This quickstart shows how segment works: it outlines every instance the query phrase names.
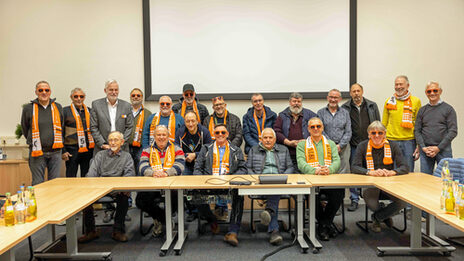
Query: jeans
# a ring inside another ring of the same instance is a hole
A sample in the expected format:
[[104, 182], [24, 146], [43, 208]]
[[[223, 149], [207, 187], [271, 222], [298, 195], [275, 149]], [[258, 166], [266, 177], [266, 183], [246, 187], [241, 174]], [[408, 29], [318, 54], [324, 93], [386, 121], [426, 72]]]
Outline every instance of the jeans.
[[[359, 199], [359, 193], [358, 188], [350, 188], [350, 199], [353, 203], [354, 202], [358, 203]], [[354, 158], [354, 157], [357, 146], [355, 146], [351, 145], [350, 163], [351, 166], [352, 159]]]
[[93, 149], [89, 149], [89, 151], [87, 152], [79, 153], [78, 151], [78, 147], [76, 146], [66, 146], [66, 151], [70, 153], [72, 157], [69, 157], [69, 160], [65, 162], [66, 168], [66, 177], [76, 177], [77, 175], [78, 167], [80, 167], [81, 177], [85, 177], [89, 169], [90, 163], [93, 153]]
[[269, 224], [268, 227], [268, 232], [278, 231], [279, 230], [278, 217], [278, 210], [280, 198], [280, 195], [271, 195], [267, 197], [266, 209], [268, 209], [271, 215], [271, 219]]
[[442, 158], [452, 158], [452, 150], [450, 145], [449, 148], [442, 150], [433, 158], [428, 157], [420, 148], [420, 171], [424, 173], [431, 174], [432, 176], [435, 167], [435, 163], [438, 164]]
[[48, 168], [48, 181], [60, 177], [60, 171], [62, 162], [61, 155], [61, 149], [49, 152], [43, 152], [43, 155], [38, 157], [32, 157], [31, 155], [31, 148], [29, 152], [29, 165], [32, 176], [32, 186], [45, 182], [45, 169]]
[[[377, 220], [382, 221], [398, 213], [399, 211], [407, 206], [407, 203], [399, 199], [376, 188], [368, 188], [364, 190], [363, 196], [365, 201], [368, 208], [374, 211], [374, 216]], [[386, 199], [393, 201], [390, 204], [383, 208], [380, 208], [379, 204], [379, 200], [383, 200]]]
[[[127, 213], [128, 209], [128, 196], [122, 193], [118, 193], [110, 196], [116, 201], [116, 209], [114, 219], [113, 231], [118, 231], [125, 234], [125, 217]], [[85, 226], [85, 233], [89, 233], [95, 231], [95, 223], [94, 210], [92, 205], [91, 205], [84, 209], [83, 213], [83, 217]]]
[[413, 154], [416, 148], [416, 143], [415, 139], [411, 139], [413, 140], [390, 140], [391, 143], [396, 143], [400, 148], [407, 163], [409, 167], [409, 172], [414, 172], [414, 159]]
[[339, 154], [340, 158], [340, 167], [338, 173], [350, 173], [350, 155], [351, 153], [350, 144], [347, 144], [344, 148], [340, 150]]

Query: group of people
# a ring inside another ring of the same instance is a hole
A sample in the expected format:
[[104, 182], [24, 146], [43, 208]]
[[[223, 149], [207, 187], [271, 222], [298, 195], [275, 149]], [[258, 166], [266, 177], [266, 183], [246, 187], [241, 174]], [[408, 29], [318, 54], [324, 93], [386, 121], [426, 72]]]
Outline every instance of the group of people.
[[[147, 176], [157, 178], [178, 175], [277, 174], [298, 173], [320, 175], [340, 173], [354, 173], [375, 176], [392, 176], [414, 171], [414, 161], [421, 157], [421, 172], [432, 173], [435, 163], [445, 157], [452, 157], [451, 142], [457, 135], [457, 122], [455, 109], [440, 99], [442, 88], [438, 82], [429, 82], [424, 89], [429, 102], [422, 108], [420, 99], [410, 94], [408, 77], [402, 75], [395, 78], [394, 93], [385, 103], [382, 120], [376, 103], [364, 97], [362, 85], [355, 83], [350, 88], [350, 99], [341, 106], [341, 92], [333, 88], [327, 96], [328, 105], [315, 112], [303, 106], [303, 95], [293, 92], [289, 98], [289, 106], [278, 114], [264, 104], [263, 95], [257, 93], [251, 96], [252, 105], [242, 119], [228, 111], [225, 99], [221, 96], [212, 99], [213, 114], [209, 114], [208, 110], [196, 97], [194, 86], [190, 84], [183, 85], [182, 98], [175, 105], [169, 96], [159, 97], [159, 111], [153, 113], [143, 106], [143, 92], [135, 87], [130, 93], [130, 103], [119, 99], [119, 86], [116, 80], [106, 81], [104, 90], [106, 97], [93, 101], [91, 109], [85, 105], [85, 92], [78, 87], [71, 91], [71, 105], [63, 108], [51, 96], [50, 84], [45, 81], [37, 82], [35, 90], [37, 98], [24, 106], [21, 121], [23, 133], [30, 147], [29, 163], [33, 185], [43, 182], [46, 168], [49, 180], [58, 177], [62, 160], [66, 160], [66, 177], [76, 177], [79, 165], [82, 177]], [[316, 215], [318, 223], [317, 234], [322, 241], [338, 235], [332, 221], [343, 200], [344, 189], [322, 189], [317, 197]], [[381, 221], [391, 228], [393, 215], [405, 206], [404, 202], [375, 188], [369, 188], [362, 193], [367, 205], [374, 212], [372, 230], [379, 232]], [[163, 232], [164, 212], [154, 200], [161, 197], [160, 192], [139, 192], [135, 200], [137, 206], [154, 219], [153, 235], [158, 236]], [[278, 244], [282, 241], [277, 220], [280, 196], [267, 196], [266, 207], [260, 214], [262, 223], [267, 225], [271, 244]], [[129, 205], [130, 194], [125, 191], [111, 194], [117, 203], [112, 238], [122, 242], [128, 241], [124, 224]], [[224, 237], [225, 242], [237, 247], [243, 208], [243, 198], [234, 189], [231, 193], [232, 207], [228, 231]], [[95, 228], [93, 210], [90, 206], [84, 212], [85, 232], [78, 242], [88, 242], [100, 236]], [[199, 216], [205, 217], [215, 234], [220, 231], [217, 220], [207, 203], [195, 205]], [[351, 192], [351, 204], [348, 210], [354, 211], [358, 208], [359, 192], [355, 188]], [[389, 199], [393, 202], [386, 206], [379, 205], [379, 199]], [[240, 149], [244, 138], [244, 152]]]

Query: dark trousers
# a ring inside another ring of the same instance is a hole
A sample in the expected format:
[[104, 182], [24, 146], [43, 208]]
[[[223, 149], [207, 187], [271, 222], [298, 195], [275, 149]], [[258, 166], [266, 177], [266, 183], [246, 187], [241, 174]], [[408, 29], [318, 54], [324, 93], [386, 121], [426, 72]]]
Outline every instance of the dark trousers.
[[49, 170], [48, 171], [48, 181], [60, 177], [60, 171], [62, 162], [61, 155], [61, 150], [56, 150], [48, 152], [43, 152], [43, 155], [38, 157], [31, 157], [31, 148], [29, 151], [29, 166], [32, 176], [32, 185], [34, 186], [41, 183], [45, 181], [45, 169]]
[[[116, 204], [116, 210], [114, 220], [113, 230], [125, 233], [125, 217], [127, 213], [128, 209], [128, 196], [122, 193], [118, 193], [113, 195], [109, 195], [115, 200]], [[95, 222], [94, 211], [92, 205], [84, 209], [83, 214], [85, 229], [85, 234], [90, 232], [95, 231]]]
[[[342, 203], [344, 197], [345, 189], [320, 189], [319, 193], [316, 197], [316, 217], [318, 221], [319, 225], [331, 225], [336, 214]], [[321, 203], [321, 199], [327, 201], [327, 204], [324, 208]]]
[[66, 151], [70, 153], [72, 155], [71, 156], [68, 161], [65, 162], [66, 168], [66, 177], [76, 177], [77, 175], [78, 168], [80, 165], [81, 177], [85, 177], [89, 169], [90, 163], [90, 161], [93, 155], [93, 149], [90, 149], [88, 152], [78, 153], [78, 149], [77, 145], [75, 146], [66, 146]]
[[[161, 202], [165, 202], [160, 193], [162, 192], [156, 191], [154, 192], [138, 192], [136, 199], [136, 206], [143, 211], [147, 213], [154, 219], [156, 219], [163, 224], [165, 224], [166, 217], [165, 214], [165, 210], [160, 207], [159, 204]], [[171, 201], [172, 211], [177, 210], [177, 191], [172, 191], [171, 197]], [[170, 191], [165, 192], [169, 193]]]
[[134, 163], [135, 172], [136, 176], [140, 176], [139, 171], [139, 166], [141, 154], [142, 150], [141, 147], [135, 147], [131, 145], [129, 145], [129, 151]]
[[243, 196], [239, 196], [237, 191], [239, 190], [235, 189], [231, 191], [232, 201], [232, 209], [230, 215], [230, 217], [229, 232], [233, 232], [238, 234], [240, 228], [243, 212], [244, 200]]

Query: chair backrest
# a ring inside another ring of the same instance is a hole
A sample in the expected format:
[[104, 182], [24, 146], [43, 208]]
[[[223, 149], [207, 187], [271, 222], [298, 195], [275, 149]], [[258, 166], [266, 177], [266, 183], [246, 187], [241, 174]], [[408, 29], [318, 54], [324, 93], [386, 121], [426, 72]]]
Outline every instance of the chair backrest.
[[441, 172], [443, 165], [446, 160], [449, 162], [449, 169], [452, 175], [454, 180], [459, 180], [460, 183], [464, 183], [464, 158], [443, 158], [438, 164], [433, 174], [434, 176], [441, 177]]

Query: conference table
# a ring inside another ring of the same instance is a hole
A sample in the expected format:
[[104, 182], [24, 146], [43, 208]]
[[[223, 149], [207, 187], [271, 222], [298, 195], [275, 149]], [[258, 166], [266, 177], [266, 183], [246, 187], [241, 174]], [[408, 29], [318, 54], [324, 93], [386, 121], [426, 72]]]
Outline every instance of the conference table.
[[[309, 248], [303, 236], [306, 232], [313, 247], [318, 250], [322, 247], [315, 237], [315, 197], [318, 188], [376, 187], [409, 203], [412, 207], [412, 216], [411, 241], [409, 247], [378, 247], [378, 254], [409, 254], [439, 252], [448, 255], [454, 248], [434, 235], [434, 217], [464, 232], [464, 222], [453, 215], [446, 214], [440, 207], [441, 182], [439, 178], [420, 173], [411, 173], [406, 175], [387, 177], [374, 177], [350, 174], [339, 174], [324, 176], [293, 174], [288, 176], [288, 184], [258, 184], [258, 175], [229, 175], [217, 177], [209, 176], [181, 176], [161, 178], [141, 177], [95, 178], [59, 178], [35, 186], [38, 208], [38, 219], [30, 223], [10, 227], [0, 226], [0, 260], [14, 260], [14, 246], [20, 242], [46, 226], [50, 227], [66, 220], [66, 232], [67, 252], [62, 254], [50, 253], [40, 253], [37, 257], [48, 258], [100, 259], [109, 258], [110, 252], [84, 253], [77, 251], [76, 214], [102, 197], [113, 191], [144, 191], [161, 190], [165, 191], [166, 221], [166, 241], [162, 246], [160, 254], [168, 251], [176, 236], [171, 225], [171, 197], [169, 191], [178, 190], [178, 238], [173, 250], [180, 255], [186, 236], [184, 229], [183, 196], [185, 190], [224, 189], [238, 189], [239, 195], [264, 195], [287, 194], [297, 195], [297, 216], [296, 237], [304, 253]], [[425, 234], [434, 240], [439, 246], [426, 247], [422, 246], [421, 235], [421, 210], [430, 214]], [[310, 218], [308, 231], [303, 231], [304, 217], [302, 212], [303, 196], [309, 194], [310, 200]], [[230, 180], [245, 180], [250, 181], [249, 185], [229, 185]], [[49, 229], [50, 239], [54, 237], [54, 229]]]

